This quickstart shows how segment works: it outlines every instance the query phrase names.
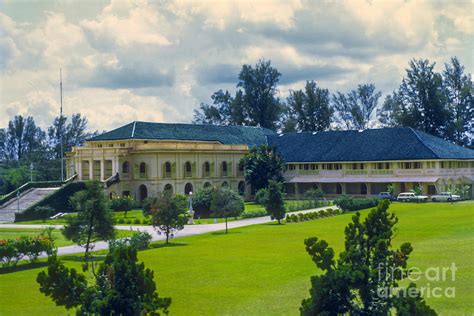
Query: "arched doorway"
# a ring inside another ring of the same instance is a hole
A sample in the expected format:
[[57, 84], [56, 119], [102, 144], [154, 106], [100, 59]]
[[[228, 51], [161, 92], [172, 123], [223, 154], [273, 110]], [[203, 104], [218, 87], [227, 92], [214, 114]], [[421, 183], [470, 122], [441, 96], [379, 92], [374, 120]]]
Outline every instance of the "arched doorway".
[[189, 195], [191, 191], [192, 193], [193, 191], [193, 185], [191, 183], [187, 183], [185, 186], [184, 191], [185, 195]]
[[204, 184], [204, 188], [207, 188], [212, 186], [210, 182], [205, 182]]
[[342, 185], [338, 183], [337, 185], [336, 183], [336, 194], [342, 194]]
[[245, 193], [245, 183], [244, 181], [240, 181], [238, 184], [238, 191], [240, 195], [244, 195]]
[[367, 193], [367, 185], [364, 183], [362, 183], [361, 186], [360, 194], [362, 195], [366, 195]]
[[122, 173], [127, 174], [128, 174], [130, 170], [130, 166], [128, 161], [124, 161], [126, 162], [123, 162], [122, 167]]
[[166, 184], [164, 188], [165, 191], [168, 191], [173, 192], [173, 186], [170, 184]]
[[142, 185], [139, 186], [139, 200], [142, 201], [148, 197], [147, 188], [146, 186], [142, 184]]

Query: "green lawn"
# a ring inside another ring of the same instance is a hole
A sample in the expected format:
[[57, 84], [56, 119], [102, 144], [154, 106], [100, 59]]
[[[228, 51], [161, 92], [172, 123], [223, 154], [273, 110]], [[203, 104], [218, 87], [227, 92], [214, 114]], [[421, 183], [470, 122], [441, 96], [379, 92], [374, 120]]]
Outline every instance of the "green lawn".
[[[43, 229], [28, 228], [0, 228], [0, 240], [5, 239], [14, 239], [18, 238], [22, 236], [31, 236], [31, 237], [35, 236], [40, 235]], [[60, 230], [53, 230], [52, 235], [55, 241], [55, 245], [58, 247], [73, 245], [74, 243], [66, 239], [62, 234]], [[131, 235], [134, 232], [126, 230], [117, 230], [117, 237], [119, 238]]]
[[[141, 252], [138, 257], [154, 270], [160, 296], [172, 296], [170, 315], [297, 315], [301, 300], [308, 296], [309, 278], [318, 271], [304, 249], [303, 240], [310, 236], [317, 236], [326, 240], [339, 252], [343, 246], [343, 229], [350, 220], [351, 213], [307, 222], [282, 225], [268, 224], [232, 229], [229, 234], [215, 233], [175, 239], [171, 247], [160, 247]], [[428, 303], [442, 315], [470, 315], [474, 309], [474, 203], [449, 204], [445, 203], [405, 204], [392, 204], [391, 209], [399, 216], [398, 231], [395, 241], [396, 246], [409, 240], [415, 249], [408, 264], [421, 268], [449, 266], [453, 261], [458, 268], [455, 283], [450, 280], [441, 283], [429, 282], [431, 286], [456, 286], [456, 299], [428, 297]], [[65, 309], [56, 307], [50, 300], [39, 293], [35, 278], [42, 267], [0, 275], [0, 315], [66, 315]], [[81, 268], [76, 256], [70, 256], [65, 259], [68, 265]], [[427, 281], [423, 278], [417, 285], [426, 285]]]

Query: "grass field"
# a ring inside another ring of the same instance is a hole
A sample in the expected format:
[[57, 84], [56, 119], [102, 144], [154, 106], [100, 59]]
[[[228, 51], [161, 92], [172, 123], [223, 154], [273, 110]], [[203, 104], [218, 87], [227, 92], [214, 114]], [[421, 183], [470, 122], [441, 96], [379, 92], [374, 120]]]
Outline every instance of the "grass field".
[[[18, 238], [22, 236], [31, 236], [31, 237], [39, 235], [43, 232], [43, 229], [27, 228], [0, 228], [0, 240], [5, 239], [14, 239]], [[60, 230], [53, 230], [52, 233], [55, 243], [56, 247], [61, 247], [71, 245], [75, 244], [74, 243], [66, 239], [62, 234]], [[117, 238], [125, 237], [130, 235], [134, 232], [126, 230], [117, 230]], [[1, 314], [1, 308], [0, 310], [0, 316]]]
[[[139, 257], [146, 265], [154, 270], [160, 296], [170, 296], [173, 300], [170, 310], [170, 315], [297, 315], [301, 300], [308, 296], [309, 277], [318, 271], [304, 250], [303, 239], [312, 236], [317, 236], [326, 240], [339, 252], [343, 246], [343, 229], [350, 220], [351, 213], [307, 222], [282, 225], [271, 224], [250, 226], [231, 230], [228, 235], [219, 232], [183, 238], [174, 239], [172, 246], [152, 249], [140, 252]], [[420, 286], [456, 286], [456, 298], [427, 298], [428, 303], [442, 315], [470, 315], [474, 309], [474, 203], [449, 204], [445, 203], [428, 203], [423, 204], [393, 204], [391, 208], [399, 217], [398, 230], [395, 242], [396, 246], [409, 240], [415, 248], [408, 265], [422, 269], [447, 266], [454, 262], [458, 268], [455, 281], [429, 282], [424, 278], [416, 283]], [[52, 301], [39, 293], [35, 278], [44, 267], [0, 275], [0, 315], [66, 315], [66, 309], [56, 307]], [[64, 259], [69, 266], [81, 267], [76, 256], [71, 256]]]

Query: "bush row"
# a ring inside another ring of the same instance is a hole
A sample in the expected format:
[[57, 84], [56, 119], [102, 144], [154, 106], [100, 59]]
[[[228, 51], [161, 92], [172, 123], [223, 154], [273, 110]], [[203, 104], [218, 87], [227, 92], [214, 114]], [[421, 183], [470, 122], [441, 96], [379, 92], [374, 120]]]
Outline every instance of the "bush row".
[[260, 209], [262, 210], [258, 210], [251, 212], [247, 212], [245, 211], [241, 214], [242, 218], [249, 218], [260, 217], [268, 215], [265, 209]]
[[306, 200], [288, 201], [287, 204], [286, 210], [287, 212], [291, 212], [316, 208], [330, 205], [330, 202], [326, 200], [321, 199], [319, 200], [315, 199], [313, 200]]
[[151, 224], [150, 219], [145, 219], [147, 218], [141, 219], [132, 219], [120, 218], [115, 220], [116, 224], [126, 224], [145, 225], [149, 225]]
[[0, 261], [3, 267], [15, 266], [21, 259], [28, 258], [33, 263], [41, 253], [45, 252], [50, 256], [54, 251], [54, 241], [50, 237], [44, 236], [37, 236], [33, 237], [27, 236], [22, 236], [21, 238], [15, 239], [0, 240]]
[[332, 216], [339, 214], [342, 212], [338, 209], [333, 209], [329, 209], [306, 213], [291, 214], [287, 214], [286, 218], [286, 222], [288, 223], [293, 222], [300, 222], [304, 221], [313, 220], [320, 218]]
[[379, 200], [375, 198], [357, 198], [345, 196], [342, 196], [334, 201], [336, 205], [340, 208], [345, 211], [355, 211], [370, 208], [377, 206]]

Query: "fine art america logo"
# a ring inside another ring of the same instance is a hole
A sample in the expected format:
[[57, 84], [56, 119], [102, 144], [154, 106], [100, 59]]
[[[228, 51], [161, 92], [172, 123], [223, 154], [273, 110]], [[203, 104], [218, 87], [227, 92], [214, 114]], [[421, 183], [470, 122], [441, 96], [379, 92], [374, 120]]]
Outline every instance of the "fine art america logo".
[[412, 267], [406, 270], [402, 270], [401, 268], [387, 266], [381, 263], [378, 270], [379, 274], [379, 281], [385, 281], [384, 284], [391, 284], [395, 277], [401, 275], [410, 282], [415, 282], [419, 281], [423, 278], [429, 282], [424, 286], [421, 286], [417, 288], [408, 288], [396, 287], [392, 288], [388, 287], [379, 287], [377, 291], [378, 296], [382, 298], [393, 297], [403, 297], [416, 298], [419, 293], [422, 297], [429, 298], [431, 297], [436, 298], [444, 297], [449, 298], [455, 298], [455, 287], [445, 287], [439, 286], [439, 282], [455, 282], [457, 267], [453, 261], [450, 266], [430, 267], [424, 270], [417, 267]]

